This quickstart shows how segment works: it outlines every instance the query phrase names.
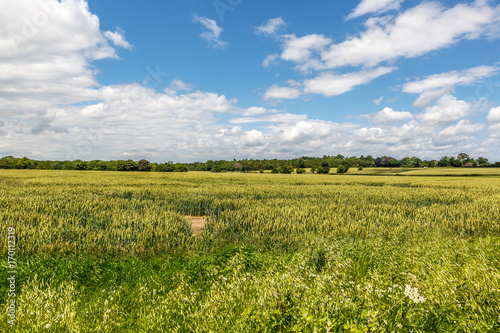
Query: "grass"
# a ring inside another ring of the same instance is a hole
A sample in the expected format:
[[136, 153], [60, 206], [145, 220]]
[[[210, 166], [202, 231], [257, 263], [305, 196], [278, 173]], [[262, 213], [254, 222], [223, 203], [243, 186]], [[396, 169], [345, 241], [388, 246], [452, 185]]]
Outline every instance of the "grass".
[[[323, 332], [495, 332], [500, 330], [500, 224], [500, 214], [496, 206], [500, 199], [500, 178], [490, 175], [471, 177], [356, 175], [331, 176], [222, 173], [197, 173], [177, 174], [2, 170], [0, 174], [0, 225], [15, 227], [18, 238], [17, 327], [10, 327], [5, 316], [0, 323], [0, 331], [31, 332]], [[210, 216], [205, 228], [197, 237], [193, 237], [186, 215]], [[7, 284], [0, 284], [1, 303], [6, 312]], [[8, 276], [6, 262], [2, 260], [0, 278], [4, 282]], [[0, 240], [2, 256], [7, 257], [5, 237]]]

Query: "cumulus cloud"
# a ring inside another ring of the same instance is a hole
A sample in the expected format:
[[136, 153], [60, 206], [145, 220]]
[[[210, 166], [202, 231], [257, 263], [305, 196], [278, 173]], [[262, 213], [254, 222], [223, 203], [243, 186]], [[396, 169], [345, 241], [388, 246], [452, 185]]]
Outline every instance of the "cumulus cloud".
[[433, 89], [427, 90], [421, 93], [419, 97], [414, 101], [413, 106], [421, 108], [424, 108], [428, 106], [435, 100], [447, 93], [452, 92], [454, 94], [455, 90], [453, 86], [446, 86], [440, 89]]
[[422, 118], [426, 123], [432, 124], [441, 124], [443, 125], [450, 124], [461, 119], [467, 115], [473, 110], [471, 104], [466, 102], [462, 100], [457, 100], [457, 98], [449, 93], [448, 93], [438, 99], [434, 105], [425, 108]]
[[108, 31], [104, 32], [104, 36], [108, 39], [116, 46], [121, 47], [125, 49], [131, 49], [134, 47], [125, 39], [124, 34], [125, 33], [121, 28], [117, 28], [115, 32]]
[[55, 104], [63, 104], [78, 103], [96, 98], [98, 83], [95, 78], [96, 71], [90, 64], [93, 60], [117, 57], [115, 52], [99, 29], [99, 18], [90, 12], [86, 2], [77, 0], [69, 0], [61, 2], [50, 0], [42, 3], [34, 0], [19, 1], [5, 0], [1, 5], [5, 10], [0, 10], [0, 87], [0, 105], [5, 115], [15, 114], [19, 115], [46, 112], [46, 108]]
[[[471, 151], [478, 151], [486, 144], [497, 147], [500, 118], [498, 108], [491, 109], [488, 115], [489, 131], [481, 131], [481, 125], [463, 117], [472, 118], [473, 105], [457, 99], [447, 91], [432, 99], [421, 114], [414, 116], [387, 108], [364, 119], [364, 123], [334, 122], [257, 106], [240, 107], [236, 100], [217, 93], [198, 91], [179, 79], [173, 80], [166, 92], [159, 92], [136, 83], [105, 86], [97, 81], [93, 60], [118, 57], [113, 45], [119, 46], [119, 39], [107, 38], [99, 26], [99, 19], [91, 13], [83, 0], [48, 1], [22, 0], [3, 0], [0, 6], [0, 23], [0, 155], [26, 156], [42, 159], [99, 159], [144, 158], [159, 162], [255, 157], [262, 158], [287, 158], [305, 155], [314, 156], [337, 153], [356, 155], [362, 154], [404, 156], [409, 150], [414, 155], [431, 158], [447, 153], [458, 144]], [[348, 73], [321, 73], [311, 75], [307, 80], [287, 81], [288, 87], [271, 86], [264, 97], [270, 99], [294, 99], [308, 92], [329, 96], [342, 93], [392, 71], [393, 67], [366, 68]], [[322, 70], [325, 66], [320, 55], [331, 43], [327, 37], [319, 35], [307, 38], [289, 36], [282, 41], [288, 45], [284, 57], [299, 64], [304, 61]], [[43, 12], [49, 19], [40, 23], [30, 30], [29, 20]]]
[[500, 105], [499, 107], [495, 107], [490, 109], [487, 117], [488, 121], [493, 123], [500, 122]]
[[456, 85], [469, 85], [477, 82], [484, 78], [496, 74], [498, 70], [496, 67], [488, 66], [481, 66], [459, 71], [453, 71], [445, 73], [435, 74], [428, 76], [425, 78], [420, 80], [408, 82], [403, 85], [403, 91], [409, 93], [422, 93], [429, 90], [433, 90], [439, 88], [444, 88]]
[[399, 122], [413, 119], [413, 117], [411, 113], [407, 111], [395, 111], [389, 107], [385, 107], [384, 109], [376, 113], [371, 114], [370, 117], [371, 121], [375, 123], [386, 123]]
[[276, 35], [277, 32], [281, 27], [286, 26], [286, 22], [281, 18], [283, 17], [278, 17], [276, 18], [270, 19], [264, 24], [255, 28], [255, 32], [258, 34], [262, 34], [271, 36]]
[[356, 86], [368, 83], [381, 76], [389, 73], [395, 70], [395, 67], [380, 67], [375, 69], [343, 74], [337, 74], [325, 72], [322, 73], [318, 76], [312, 79], [308, 79], [304, 81], [304, 93], [310, 93], [321, 94], [325, 96], [332, 96], [339, 95], [351, 90]]
[[404, 0], [362, 0], [354, 10], [351, 14], [348, 15], [347, 20], [351, 19], [370, 13], [377, 13], [377, 14], [389, 11], [390, 10], [397, 10], [400, 8], [401, 4]]
[[221, 33], [223, 29], [218, 26], [216, 21], [206, 17], [202, 17], [195, 15], [193, 21], [201, 24], [209, 30], [199, 35], [213, 47], [216, 48], [224, 49], [230, 44], [227, 42], [219, 40]]
[[[393, 17], [387, 17], [383, 19], [373, 19], [366, 23], [366, 30], [355, 36], [350, 36], [342, 42], [334, 43], [329, 39], [321, 35], [312, 34], [301, 37], [292, 36], [283, 43], [284, 50], [282, 54], [283, 59], [298, 63], [297, 68], [302, 71], [316, 69], [335, 68], [345, 66], [363, 66], [373, 67], [385, 61], [391, 61], [401, 58], [412, 58], [423, 55], [429, 52], [450, 46], [464, 39], [475, 39], [489, 34], [492, 27], [498, 24], [500, 8], [491, 6], [489, 1], [477, 0], [471, 3], [459, 4], [447, 9], [437, 2], [424, 2]], [[301, 47], [294, 47], [298, 42]], [[311, 49], [316, 52], [311, 54]]]
[[299, 64], [296, 69], [303, 71], [307, 71], [311, 69], [322, 69], [325, 67], [318, 57], [325, 47], [331, 43], [331, 39], [319, 34], [314, 34], [298, 37], [294, 34], [284, 35], [283, 51], [280, 57], [284, 60], [291, 61]]
[[479, 131], [483, 129], [484, 125], [473, 123], [472, 121], [466, 120], [460, 120], [456, 125], [447, 127], [439, 132], [438, 135], [449, 136], [453, 136], [471, 134]]

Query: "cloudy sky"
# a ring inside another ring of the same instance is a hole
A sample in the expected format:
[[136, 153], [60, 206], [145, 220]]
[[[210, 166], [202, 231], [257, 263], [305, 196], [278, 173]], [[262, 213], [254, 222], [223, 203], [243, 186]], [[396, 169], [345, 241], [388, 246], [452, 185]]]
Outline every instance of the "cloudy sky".
[[176, 161], [184, 162], [240, 158], [283, 158], [340, 154], [432, 158], [464, 152], [500, 161], [500, 3], [496, 1], [371, 0], [349, 1], [318, 0], [313, 3], [300, 0], [196, 0], [148, 1], [126, 0], [1, 0], [0, 5], [0, 156], [11, 155], [36, 159], [148, 159], [155, 162]]

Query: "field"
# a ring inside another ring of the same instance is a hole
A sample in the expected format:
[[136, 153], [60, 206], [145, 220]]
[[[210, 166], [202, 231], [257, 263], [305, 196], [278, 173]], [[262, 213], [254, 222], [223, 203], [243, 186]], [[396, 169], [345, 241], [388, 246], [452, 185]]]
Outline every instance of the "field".
[[[141, 173], [81, 171], [0, 170], [1, 280], [8, 281], [7, 227], [15, 228], [17, 240], [16, 312], [17, 325], [12, 329], [5, 314], [0, 322], [0, 331], [27, 332], [475, 332], [500, 332], [500, 177], [488, 169], [461, 169], [423, 169], [390, 173], [395, 169], [352, 171], [352, 175], [295, 175], [191, 172], [187, 173]], [[194, 235], [189, 220], [206, 215], [205, 227]], [[8, 285], [2, 282], [0, 294], [2, 313], [7, 314]]]

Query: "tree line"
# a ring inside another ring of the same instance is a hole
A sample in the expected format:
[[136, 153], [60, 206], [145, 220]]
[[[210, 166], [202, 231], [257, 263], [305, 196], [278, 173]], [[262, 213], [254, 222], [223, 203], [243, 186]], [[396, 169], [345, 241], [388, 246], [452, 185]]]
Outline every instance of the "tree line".
[[33, 160], [26, 157], [18, 158], [7, 156], [0, 159], [0, 169], [34, 169], [57, 170], [92, 170], [162, 172], [179, 172], [196, 171], [229, 172], [239, 171], [241, 172], [269, 170], [273, 173], [303, 173], [307, 169], [314, 173], [330, 173], [332, 168], [338, 173], [345, 173], [349, 168], [382, 167], [400, 167], [409, 168], [432, 167], [462, 167], [466, 166], [477, 167], [500, 167], [500, 162], [490, 163], [487, 158], [479, 157], [475, 159], [465, 153], [461, 153], [456, 156], [443, 156], [438, 160], [425, 160], [415, 157], [405, 157], [399, 160], [390, 156], [372, 157], [371, 155], [346, 157], [339, 154], [335, 156], [324, 155], [323, 157], [309, 157], [305, 156], [293, 159], [246, 159], [229, 161], [223, 160], [209, 160], [205, 162], [183, 163], [175, 163], [171, 161], [163, 163], [153, 163], [143, 159], [136, 162], [130, 159], [107, 161], [98, 160], [86, 161], [79, 160], [69, 161], [43, 161]]

